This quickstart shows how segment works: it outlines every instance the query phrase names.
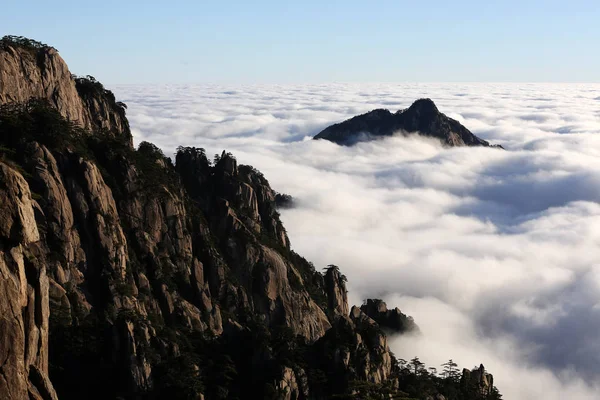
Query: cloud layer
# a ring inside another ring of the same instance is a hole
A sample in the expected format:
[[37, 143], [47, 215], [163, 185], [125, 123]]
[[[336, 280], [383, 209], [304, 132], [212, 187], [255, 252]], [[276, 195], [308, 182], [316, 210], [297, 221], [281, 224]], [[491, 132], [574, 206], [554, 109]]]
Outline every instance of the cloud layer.
[[[129, 107], [128, 114], [136, 142], [151, 140], [169, 154], [179, 145], [204, 146], [210, 154], [226, 149], [234, 153], [240, 162], [260, 168], [276, 190], [293, 195], [299, 207], [281, 213], [294, 249], [317, 265], [338, 264], [349, 278], [351, 301], [356, 304], [368, 297], [380, 297], [414, 317], [424, 333], [421, 337], [400, 337], [392, 340], [392, 348], [400, 358], [418, 356], [429, 365], [437, 366], [451, 357], [466, 368], [483, 362], [506, 399], [594, 399], [600, 397], [600, 388], [593, 385], [600, 379], [600, 130], [600, 85], [484, 84], [339, 84], [302, 86], [120, 86], [112, 89]], [[394, 137], [344, 148], [325, 141], [306, 140], [328, 125], [375, 108], [402, 109], [420, 97], [432, 97], [441, 111], [461, 122], [475, 134], [508, 150], [463, 148], [444, 149], [437, 142], [421, 138]]]

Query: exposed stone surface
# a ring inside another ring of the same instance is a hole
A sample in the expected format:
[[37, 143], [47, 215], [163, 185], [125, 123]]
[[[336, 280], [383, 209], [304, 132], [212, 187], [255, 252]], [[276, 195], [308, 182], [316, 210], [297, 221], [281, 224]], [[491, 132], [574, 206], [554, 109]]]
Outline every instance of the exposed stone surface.
[[21, 243], [26, 244], [39, 240], [39, 233], [36, 226], [32, 200], [28, 184], [23, 177], [4, 163], [0, 163], [0, 189], [2, 189], [2, 196], [0, 199], [0, 238], [15, 244]]
[[296, 375], [292, 369], [288, 367], [284, 367], [281, 374], [281, 380], [276, 383], [276, 388], [279, 394], [279, 399], [284, 400], [297, 400], [301, 397], [301, 393], [296, 377]]
[[50, 151], [45, 147], [33, 142], [28, 149], [30, 156], [30, 168], [33, 172], [32, 189], [40, 195], [39, 201], [42, 211], [42, 215], [38, 216], [37, 221], [42, 228], [44, 241], [54, 241], [60, 249], [60, 253], [64, 258], [60, 261], [56, 259], [52, 261], [53, 269], [57, 269], [57, 280], [61, 285], [71, 280], [78, 283], [80, 279], [77, 267], [80, 263], [85, 263], [86, 259], [85, 253], [81, 248], [81, 242], [78, 231], [74, 227], [75, 222], [72, 207], [56, 160]]
[[49, 282], [45, 266], [44, 257], [36, 243], [39, 239], [39, 233], [35, 223], [33, 203], [28, 185], [22, 175], [0, 161], [0, 334], [0, 398], [10, 400], [28, 399], [28, 393], [39, 394], [42, 398], [53, 400], [57, 398], [48, 376], [48, 350]]
[[256, 295], [256, 311], [264, 314], [269, 322], [275, 325], [283, 322], [291, 328], [294, 332], [314, 341], [323, 335], [330, 325], [326, 315], [315, 303], [306, 292], [292, 290], [288, 281], [288, 271], [290, 267], [277, 252], [267, 247], [262, 247], [262, 256], [258, 263], [254, 282], [258, 284], [258, 289], [253, 291]]
[[461, 385], [466, 386], [474, 386], [481, 396], [485, 397], [493, 393], [494, 386], [493, 385], [493, 375], [488, 373], [482, 363], [479, 367], [472, 370], [463, 369], [461, 380]]
[[[238, 163], [231, 154], [223, 152], [212, 166], [201, 148], [180, 148], [174, 165], [155, 146], [143, 142], [137, 151], [132, 148], [127, 120], [109, 92], [90, 91], [85, 81], [75, 84], [64, 62], [52, 48], [36, 50], [4, 45], [0, 47], [0, 103], [25, 102], [31, 97], [49, 101], [51, 111], [88, 128], [92, 137], [69, 131], [59, 137], [70, 145], [61, 147], [43, 135], [28, 134], [21, 140], [7, 141], [0, 122], [0, 235], [0, 398], [9, 400], [36, 399], [121, 398], [125, 399], [168, 398], [224, 399], [275, 390], [283, 399], [320, 399], [347, 392], [354, 380], [397, 390], [398, 375], [383, 329], [406, 330], [412, 321], [398, 310], [388, 310], [384, 303], [370, 301], [349, 311], [345, 277], [332, 265], [323, 276], [313, 265], [290, 249], [289, 239], [277, 212], [277, 194], [258, 170]], [[485, 388], [492, 386], [491, 375], [473, 371], [470, 379]]]
[[[30, 173], [30, 183], [4, 163], [1, 167], [2, 181], [7, 183], [0, 212], [3, 239], [15, 246], [40, 240], [42, 256], [48, 255], [49, 279], [45, 273], [37, 284], [45, 293], [44, 310], [52, 306], [56, 326], [63, 331], [84, 324], [88, 317], [98, 318], [96, 310], [105, 309], [106, 324], [112, 325], [112, 349], [131, 390], [143, 392], [153, 389], [153, 364], [144, 352], [138, 350], [156, 346], [158, 324], [164, 323], [188, 330], [218, 335], [223, 333], [222, 308], [237, 318], [245, 318], [252, 312], [268, 326], [286, 326], [295, 334], [313, 342], [322, 337], [331, 325], [322, 305], [317, 304], [304, 286], [304, 280], [314, 281], [319, 274], [305, 275], [299, 272], [306, 264], [297, 265], [288, 257], [289, 241], [276, 212], [274, 192], [261, 174], [249, 167], [238, 167], [234, 158], [224, 152], [220, 162], [201, 179], [190, 181], [192, 185], [207, 184], [200, 188], [190, 187], [189, 193], [201, 193], [206, 197], [198, 199], [201, 209], [190, 208], [190, 199], [185, 189], [163, 183], [149, 183], [132, 160], [124, 157], [102, 166], [70, 152], [54, 152], [37, 142], [29, 142], [19, 154], [21, 163]], [[44, 311], [44, 323], [32, 331], [23, 350], [25, 360], [32, 364], [40, 357], [47, 366], [48, 311]], [[18, 378], [21, 389], [43, 397], [48, 390], [30, 387], [25, 369]], [[21, 305], [34, 304], [35, 291], [27, 290], [26, 280], [20, 279]], [[158, 159], [158, 173], [175, 174], [167, 163]], [[39, 196], [39, 203], [31, 200], [30, 185]], [[166, 349], [165, 355], [176, 356], [176, 349]], [[34, 345], [38, 341], [44, 345], [39, 352]], [[24, 256], [15, 250], [17, 261]], [[111, 178], [112, 188], [104, 179]], [[111, 169], [115, 175], [105, 175]], [[197, 218], [198, 212], [207, 216]]]
[[117, 133], [130, 136], [128, 124], [123, 109], [115, 106], [112, 94], [107, 97], [105, 93], [95, 96], [80, 96], [77, 89], [75, 80], [57, 50], [52, 48], [45, 48], [34, 51], [17, 46], [0, 46], [0, 105], [10, 103], [24, 103], [33, 98], [46, 100], [60, 112], [66, 119], [74, 122], [87, 129], [105, 129], [110, 132]]
[[386, 336], [376, 323], [361, 311], [358, 307], [354, 306], [350, 312], [350, 316], [341, 316], [336, 319], [331, 330], [326, 333], [324, 337], [316, 343], [317, 351], [327, 354], [331, 353], [335, 355], [325, 363], [324, 370], [332, 371], [341, 376], [347, 376], [348, 374], [356, 380], [362, 380], [378, 384], [385, 382], [392, 376], [392, 356], [389, 349]]
[[401, 312], [399, 308], [388, 310], [386, 303], [378, 299], [367, 299], [365, 303], [360, 308], [362, 312], [378, 323], [381, 328], [392, 333], [418, 332], [419, 330], [412, 317], [406, 315]]
[[491, 147], [488, 142], [475, 136], [466, 128], [457, 121], [439, 112], [433, 101], [429, 99], [418, 99], [407, 109], [393, 113], [385, 109], [377, 109], [342, 122], [328, 127], [314, 137], [314, 139], [325, 139], [343, 145], [351, 145], [357, 142], [372, 139], [378, 137], [390, 136], [396, 133], [407, 134], [417, 133], [424, 136], [438, 139], [447, 146], [476, 146]]
[[330, 266], [325, 274], [324, 278], [328, 301], [328, 306], [329, 310], [332, 310], [335, 315], [347, 316], [349, 314], [347, 294], [346, 283], [346, 278], [342, 275], [337, 266]]

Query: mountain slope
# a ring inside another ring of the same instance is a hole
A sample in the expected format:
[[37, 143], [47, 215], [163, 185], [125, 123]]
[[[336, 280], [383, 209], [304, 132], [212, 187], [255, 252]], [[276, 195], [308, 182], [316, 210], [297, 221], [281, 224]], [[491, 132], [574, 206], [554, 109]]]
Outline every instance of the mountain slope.
[[[27, 95], [3, 97], [0, 107], [0, 398], [7, 399], [223, 399], [227, 398], [322, 399], [334, 397], [379, 398], [387, 394], [420, 396], [455, 393], [452, 398], [489, 398], [493, 385], [470, 385], [484, 374], [470, 374], [467, 383], [422, 374], [400, 364], [389, 350], [383, 327], [402, 333], [417, 329], [411, 319], [376, 302], [376, 306], [349, 309], [345, 279], [336, 266], [329, 266], [323, 275], [292, 249], [276, 208], [276, 194], [259, 170], [239, 164], [231, 154], [224, 152], [211, 164], [202, 148], [179, 147], [175, 164], [153, 145], [144, 141], [134, 150], [123, 106], [93, 79], [84, 81], [96, 89], [87, 91], [66, 72], [50, 85], [60, 92], [74, 83], [78, 93], [65, 89], [63, 98], [90, 120], [72, 119], [75, 114], [61, 106], [54, 94], [19, 80], [37, 76], [34, 68], [22, 73], [0, 63], [0, 76], [15, 87], [28, 88]], [[55, 50], [21, 39], [9, 38], [0, 49], [0, 59], [12, 58], [32, 68], [31, 55], [42, 60]], [[41, 77], [51, 75], [57, 64], [36, 64]]]
[[418, 99], [407, 109], [393, 113], [384, 109], [378, 109], [328, 127], [315, 136], [314, 139], [325, 139], [341, 145], [351, 145], [357, 142], [380, 137], [390, 136], [396, 133], [410, 134], [415, 133], [428, 137], [437, 138], [444, 144], [448, 146], [476, 146], [491, 147], [488, 142], [475, 136], [466, 128], [457, 121], [439, 112], [433, 101], [429, 99]]
[[114, 95], [92, 77], [76, 77], [71, 74], [66, 64], [56, 49], [29, 39], [8, 36], [0, 39], [0, 104], [27, 102], [31, 99], [45, 99], [66, 119], [88, 130], [103, 131], [104, 134], [119, 134], [130, 135], [128, 122], [126, 118], [124, 104], [116, 102]]

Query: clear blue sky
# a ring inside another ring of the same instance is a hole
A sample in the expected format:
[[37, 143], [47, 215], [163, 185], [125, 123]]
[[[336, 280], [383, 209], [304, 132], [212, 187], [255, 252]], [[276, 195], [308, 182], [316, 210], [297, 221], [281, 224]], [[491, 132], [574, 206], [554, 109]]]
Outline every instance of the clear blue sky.
[[306, 0], [300, 1], [266, 0], [163, 1], [111, 0], [90, 1], [4, 0], [1, 7], [0, 34], [24, 35], [57, 47], [74, 73], [92, 75], [106, 83], [194, 83], [198, 82], [237, 83], [432, 81], [600, 81], [600, 0], [418, 0], [404, 1]]

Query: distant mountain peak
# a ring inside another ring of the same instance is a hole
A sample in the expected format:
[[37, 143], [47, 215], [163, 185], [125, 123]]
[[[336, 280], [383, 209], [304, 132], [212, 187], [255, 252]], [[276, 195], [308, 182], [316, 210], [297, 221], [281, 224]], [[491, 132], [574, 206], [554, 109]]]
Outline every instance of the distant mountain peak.
[[437, 107], [433, 101], [429, 98], [423, 98], [415, 101], [406, 111], [407, 112], [419, 113], [423, 115], [435, 115], [440, 113]]
[[319, 133], [313, 139], [325, 139], [341, 145], [352, 145], [360, 141], [371, 140], [381, 137], [391, 136], [397, 133], [407, 134], [416, 134], [439, 139], [445, 145], [453, 147], [458, 146], [468, 146], [501, 147], [499, 146], [492, 146], [486, 141], [474, 135], [465, 127], [457, 121], [441, 113], [433, 101], [427, 97], [415, 101], [409, 108], [393, 113], [385, 109], [377, 109], [330, 126]]
[[[260, 398], [279, 399], [374, 398], [447, 398], [441, 391], [465, 400], [500, 400], [491, 375], [483, 368], [460, 372], [451, 360], [445, 377], [428, 371], [416, 356], [409, 364], [394, 357], [386, 335], [419, 332], [412, 318], [376, 299], [367, 300], [363, 306], [349, 308], [346, 278], [333, 263], [320, 273], [313, 264], [293, 251], [276, 207], [292, 199], [274, 191], [263, 174], [249, 165], [240, 165], [232, 154], [225, 151], [210, 161], [204, 148], [178, 146], [174, 163], [156, 145], [143, 141], [134, 149], [124, 104], [92, 76], [74, 77], [55, 49], [31, 39], [9, 36], [0, 39], [0, 361], [0, 399], [70, 400], [83, 398], [127, 400], [165, 398], [188, 399]], [[376, 110], [351, 121], [369, 129], [393, 129], [398, 117], [387, 110]], [[427, 103], [419, 103], [414, 111], [398, 114], [413, 121], [442, 121]]]

